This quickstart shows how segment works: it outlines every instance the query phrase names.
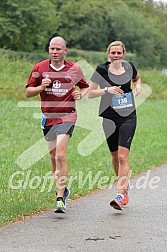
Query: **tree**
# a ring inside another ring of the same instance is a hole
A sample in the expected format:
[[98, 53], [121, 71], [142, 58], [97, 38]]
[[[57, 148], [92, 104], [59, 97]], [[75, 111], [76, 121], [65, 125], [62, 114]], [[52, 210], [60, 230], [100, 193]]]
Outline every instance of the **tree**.
[[94, 0], [81, 0], [79, 1], [73, 0], [67, 1], [60, 7], [59, 12], [59, 21], [58, 28], [56, 33], [66, 37], [68, 41], [69, 46], [81, 49], [98, 50], [103, 50], [107, 45], [108, 41], [109, 25], [111, 25], [109, 12], [108, 5], [108, 1], [104, 0], [103, 2]]
[[38, 0], [37, 3], [32, 0], [22, 1], [24, 0], [0, 0], [0, 46], [17, 50], [31, 51], [46, 48], [51, 37], [56, 36], [62, 36], [68, 41], [68, 47], [85, 50], [105, 51], [109, 43], [115, 40], [121, 40], [126, 44], [127, 51], [135, 54], [143, 67], [162, 65], [166, 65], [167, 49], [166, 45], [167, 37], [167, 6], [156, 3], [152, 0], [74, 0]]
[[38, 49], [44, 47], [45, 42], [46, 44], [48, 34], [52, 32], [54, 26], [55, 29], [55, 22], [54, 20], [56, 16], [56, 11], [52, 1], [39, 0], [38, 4], [31, 0], [23, 1], [25, 0], [7, 0], [0, 2], [0, 10], [1, 8], [0, 17], [0, 35], [1, 47], [8, 48], [14, 50], [18, 50], [33, 51], [34, 49]]

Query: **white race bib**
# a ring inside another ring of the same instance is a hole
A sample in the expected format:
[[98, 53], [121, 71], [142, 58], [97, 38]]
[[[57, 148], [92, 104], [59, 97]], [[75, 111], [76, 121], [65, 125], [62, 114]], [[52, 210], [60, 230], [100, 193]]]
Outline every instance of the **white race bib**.
[[132, 94], [130, 91], [129, 93], [125, 93], [125, 94], [121, 96], [119, 95], [113, 95], [112, 98], [112, 105], [113, 109], [119, 109], [131, 107], [133, 106], [132, 95]]

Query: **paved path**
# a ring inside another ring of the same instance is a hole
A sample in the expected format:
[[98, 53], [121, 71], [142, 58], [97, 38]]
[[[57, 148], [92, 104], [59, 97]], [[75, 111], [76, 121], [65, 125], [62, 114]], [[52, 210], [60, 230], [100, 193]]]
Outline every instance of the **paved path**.
[[[55, 214], [51, 211], [41, 214], [35, 215], [29, 219], [6, 226], [0, 233], [0, 252], [64, 252], [68, 251], [75, 252], [84, 252], [88, 251], [101, 252], [105, 251], [108, 252], [112, 251], [117, 252], [136, 252], [154, 251], [158, 252], [167, 250], [167, 166], [163, 165], [154, 169], [150, 173], [142, 173], [141, 175], [131, 179], [131, 185], [134, 188], [130, 190], [130, 201], [129, 205], [125, 207], [123, 211], [119, 211], [114, 209], [109, 206], [109, 201], [116, 191], [115, 184], [111, 190], [104, 189], [85, 197], [72, 201], [68, 202], [66, 214]], [[151, 184], [158, 187], [155, 189], [150, 189]], [[136, 189], [139, 187], [146, 185], [146, 189]], [[149, 180], [144, 185], [144, 178]], [[161, 179], [156, 181], [158, 177]]]

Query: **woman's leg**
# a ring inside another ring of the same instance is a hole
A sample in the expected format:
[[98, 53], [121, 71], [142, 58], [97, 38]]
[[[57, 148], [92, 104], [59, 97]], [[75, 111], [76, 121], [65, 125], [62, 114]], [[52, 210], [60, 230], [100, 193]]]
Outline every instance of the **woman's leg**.
[[129, 156], [129, 149], [125, 148], [126, 147], [119, 146], [118, 151], [118, 160], [119, 164], [118, 177], [118, 182], [117, 186], [118, 190], [118, 193], [124, 194], [126, 190], [127, 190], [129, 177], [130, 173]]

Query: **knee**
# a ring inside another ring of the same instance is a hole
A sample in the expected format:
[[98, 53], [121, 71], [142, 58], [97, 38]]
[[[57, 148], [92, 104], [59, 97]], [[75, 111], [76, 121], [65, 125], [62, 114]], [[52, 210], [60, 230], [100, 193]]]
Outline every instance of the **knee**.
[[118, 156], [118, 160], [121, 165], [123, 165], [127, 163], [128, 161], [128, 160], [127, 156], [119, 154], [121, 155]]
[[118, 152], [117, 151], [115, 152], [110, 153], [112, 154], [112, 160], [114, 161], [118, 160]]
[[56, 159], [55, 161], [55, 153], [50, 153], [50, 158], [52, 163], [55, 163]]
[[66, 162], [66, 155], [59, 153], [61, 154], [57, 154], [56, 157], [56, 162], [60, 164], [62, 164]]

